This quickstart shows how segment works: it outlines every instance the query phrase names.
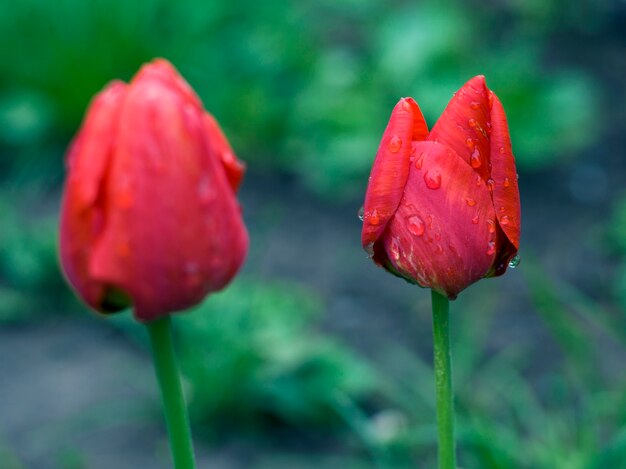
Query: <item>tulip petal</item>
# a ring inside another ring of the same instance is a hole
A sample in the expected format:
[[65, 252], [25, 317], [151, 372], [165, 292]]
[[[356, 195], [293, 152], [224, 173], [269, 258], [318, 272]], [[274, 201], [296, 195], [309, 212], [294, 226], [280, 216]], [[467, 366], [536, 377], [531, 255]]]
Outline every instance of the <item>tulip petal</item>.
[[152, 61], [142, 66], [138, 73], [134, 76], [130, 84], [132, 85], [140, 82], [145, 83], [154, 80], [159, 81], [163, 84], [182, 96], [190, 103], [200, 108], [202, 107], [201, 101], [196, 93], [170, 62], [161, 58], [157, 58]]
[[382, 238], [378, 241], [385, 249], [393, 271], [422, 286], [431, 288], [453, 299], [466, 287], [484, 277], [494, 262], [496, 251], [495, 215], [488, 186], [464, 160], [451, 149], [439, 143], [425, 141], [415, 144], [416, 154], [422, 157], [421, 168], [411, 164], [407, 183], [400, 203]]
[[104, 285], [90, 278], [88, 271], [88, 258], [94, 243], [101, 232], [104, 215], [102, 198], [107, 169], [115, 143], [111, 136], [115, 134], [119, 115], [126, 91], [125, 83], [114, 81], [93, 99], [80, 132], [72, 143], [67, 157], [68, 175], [61, 208], [60, 225], [60, 251], [61, 263], [69, 282], [82, 296], [84, 300], [94, 308], [98, 308], [104, 291]]
[[420, 109], [412, 98], [402, 98], [393, 109], [388, 125], [384, 133], [372, 168], [364, 204], [362, 239], [363, 246], [370, 255], [374, 254], [374, 244], [384, 231], [386, 226], [400, 203], [409, 172], [412, 142], [424, 139], [427, 134], [427, 127]]
[[486, 182], [489, 178], [490, 149], [489, 136], [491, 130], [489, 96], [489, 91], [486, 85], [484, 76], [480, 75], [471, 79], [458, 91], [449, 103], [429, 135], [427, 140], [441, 143], [451, 148], [469, 164]]
[[222, 162], [207, 145], [204, 110], [168, 80], [155, 80], [147, 72], [144, 79], [135, 79], [130, 86], [120, 118], [120, 128], [107, 186], [105, 228], [94, 248], [89, 270], [92, 276], [129, 294], [133, 300], [136, 319], [148, 321], [170, 312], [184, 309], [199, 302], [208, 292], [221, 289], [234, 275], [242, 263], [247, 249], [248, 239], [239, 208]]
[[237, 159], [229, 143], [217, 122], [211, 114], [205, 112], [203, 118], [203, 124], [205, 131], [205, 137], [207, 144], [215, 155], [221, 161], [233, 192], [237, 192], [242, 180], [245, 170], [245, 164]]
[[492, 122], [491, 145], [491, 159], [492, 165], [491, 176], [494, 182], [493, 187], [493, 200], [500, 226], [510, 242], [515, 248], [510, 257], [514, 256], [519, 246], [519, 242], [521, 226], [521, 212], [518, 183], [514, 157], [512, 151], [509, 130], [504, 110], [500, 101], [492, 92], [491, 118]]

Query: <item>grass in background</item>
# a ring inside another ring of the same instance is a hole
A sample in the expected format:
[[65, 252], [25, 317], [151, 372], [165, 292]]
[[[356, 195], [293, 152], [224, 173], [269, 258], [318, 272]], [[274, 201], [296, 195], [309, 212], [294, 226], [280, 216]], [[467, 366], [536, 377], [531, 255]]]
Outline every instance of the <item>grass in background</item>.
[[401, 96], [415, 96], [432, 126], [453, 93], [471, 76], [483, 73], [506, 106], [520, 171], [549, 166], [567, 159], [594, 141], [601, 126], [597, 102], [599, 90], [591, 76], [577, 67], [563, 64], [547, 69], [550, 29], [537, 36], [526, 32], [529, 14], [552, 15], [538, 3], [524, 8], [500, 5], [487, 10], [456, 0], [445, 5], [429, 0], [413, 6], [399, 2], [394, 9], [372, 0], [354, 1], [342, 6], [329, 2], [300, 2], [289, 4], [274, 0], [257, 4], [186, 2], [143, 0], [130, 3], [118, 0], [88, 2], [25, 0], [0, 8], [0, 43], [18, 45], [0, 50], [0, 166], [11, 178], [26, 168], [58, 181], [61, 155], [70, 135], [75, 131], [90, 98], [113, 78], [128, 80], [143, 62], [160, 55], [172, 60], [203, 98], [207, 108], [220, 120], [239, 155], [253, 167], [294, 174], [316, 193], [336, 198], [353, 196], [362, 190], [382, 131], [391, 109]]

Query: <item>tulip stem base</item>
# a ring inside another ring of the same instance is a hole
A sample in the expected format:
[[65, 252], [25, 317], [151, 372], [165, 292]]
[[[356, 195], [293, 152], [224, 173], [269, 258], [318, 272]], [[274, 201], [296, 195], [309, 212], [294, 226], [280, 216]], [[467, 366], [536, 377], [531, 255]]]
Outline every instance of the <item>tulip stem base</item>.
[[173, 462], [175, 469], [195, 469], [195, 460], [189, 422], [173, 345], [170, 315], [147, 323], [150, 339], [155, 370], [161, 393]]
[[454, 420], [454, 405], [450, 340], [449, 313], [449, 299], [432, 290], [433, 330], [434, 358], [435, 388], [436, 394], [436, 408], [439, 446], [438, 451], [439, 469], [456, 469], [456, 458]]

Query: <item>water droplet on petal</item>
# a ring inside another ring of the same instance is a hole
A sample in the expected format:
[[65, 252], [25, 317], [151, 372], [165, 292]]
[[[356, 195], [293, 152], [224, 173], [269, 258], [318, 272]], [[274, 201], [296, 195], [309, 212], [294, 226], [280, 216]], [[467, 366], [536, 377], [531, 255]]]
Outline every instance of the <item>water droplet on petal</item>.
[[362, 223], [364, 220], [364, 208], [365, 207], [361, 206], [357, 213], [358, 218]]
[[506, 153], [505, 152], [505, 148], [504, 147], [500, 147], [499, 149], [499, 153], [502, 154]]
[[507, 215], [503, 215], [500, 219], [500, 223], [501, 225], [505, 225], [509, 224], [510, 221], [508, 216]]
[[401, 105], [403, 110], [407, 112], [409, 112], [411, 109], [410, 105], [404, 98], [402, 101], [402, 105]]
[[375, 208], [367, 218], [367, 221], [372, 225], [379, 225], [380, 223], [380, 217], [376, 209]]
[[521, 259], [519, 255], [515, 255], [509, 262], [509, 266], [511, 269], [515, 269], [520, 264], [521, 260]]
[[480, 108], [480, 103], [476, 101], [472, 101], [470, 104], [470, 107], [475, 110], [481, 109]]
[[415, 168], [417, 169], [421, 169], [423, 164], [424, 157], [424, 153], [422, 151], [415, 159]]
[[397, 153], [400, 149], [402, 145], [402, 141], [400, 137], [397, 135], [393, 135], [389, 141], [388, 146], [388, 150], [392, 153]]
[[489, 233], [495, 233], [496, 229], [496, 226], [494, 220], [490, 219], [487, 220], [488, 229]]
[[490, 177], [487, 181], [487, 185], [490, 192], [493, 192], [494, 187], [495, 183], [493, 179], [491, 178]]
[[454, 255], [458, 257], [459, 257], [459, 254], [457, 249], [452, 244], [448, 244], [448, 247], [453, 254]]
[[475, 200], [471, 198], [466, 198], [466, 202], [468, 206], [472, 207], [476, 205], [476, 200]]
[[476, 179], [476, 185], [479, 186], [482, 184], [482, 178], [479, 176], [477, 176]]
[[200, 270], [198, 264], [195, 262], [191, 261], [185, 263], [183, 268], [185, 276], [186, 276], [188, 285], [191, 287], [198, 287], [202, 283], [202, 279], [200, 275]]
[[198, 195], [201, 203], [204, 204], [208, 204], [214, 199], [215, 195], [208, 178], [204, 177], [199, 181], [197, 188]]
[[495, 253], [496, 249], [496, 245], [494, 241], [489, 241], [488, 243], [488, 247], [486, 253], [488, 255], [492, 255]]
[[441, 174], [435, 171], [431, 170], [432, 171], [427, 171], [424, 175], [424, 180], [426, 185], [429, 189], [436, 190], [440, 188], [441, 184]]
[[480, 167], [482, 163], [480, 159], [480, 153], [478, 149], [476, 147], [473, 152], [470, 158], [470, 163], [472, 167], [472, 168], [476, 169]]
[[503, 182], [503, 186], [505, 187], [509, 187], [510, 185], [510, 181], [508, 177], [506, 177]]
[[476, 216], [472, 219], [472, 223], [474, 224], [478, 224], [479, 222], [479, 217], [478, 215]]
[[475, 140], [471, 138], [467, 138], [465, 142], [468, 147], [473, 150], [475, 147]]
[[468, 124], [470, 128], [475, 129], [477, 126], [477, 121], [475, 119], [471, 118], [468, 120]]
[[397, 239], [392, 239], [389, 250], [391, 255], [393, 259], [397, 261], [400, 258], [399, 247]]
[[415, 215], [407, 219], [408, 226], [408, 230], [414, 235], [418, 236], [422, 236], [425, 230], [425, 226], [423, 220], [419, 216]]
[[438, 254], [442, 254], [444, 251], [442, 246], [438, 244], [436, 244], [434, 250], [435, 253]]

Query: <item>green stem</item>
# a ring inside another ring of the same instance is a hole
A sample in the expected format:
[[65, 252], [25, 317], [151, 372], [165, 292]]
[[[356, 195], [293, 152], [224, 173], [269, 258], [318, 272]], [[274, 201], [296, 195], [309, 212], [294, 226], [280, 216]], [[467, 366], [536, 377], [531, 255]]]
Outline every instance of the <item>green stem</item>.
[[147, 324], [151, 345], [155, 370], [161, 393], [169, 438], [171, 451], [175, 469], [195, 469], [195, 464], [193, 446], [187, 412], [173, 346], [170, 317], [166, 316]]
[[433, 325], [434, 361], [436, 400], [436, 411], [437, 415], [439, 448], [438, 452], [439, 460], [439, 469], [456, 469], [454, 418], [454, 410], [451, 357], [449, 325], [449, 300], [433, 290], [432, 295]]

